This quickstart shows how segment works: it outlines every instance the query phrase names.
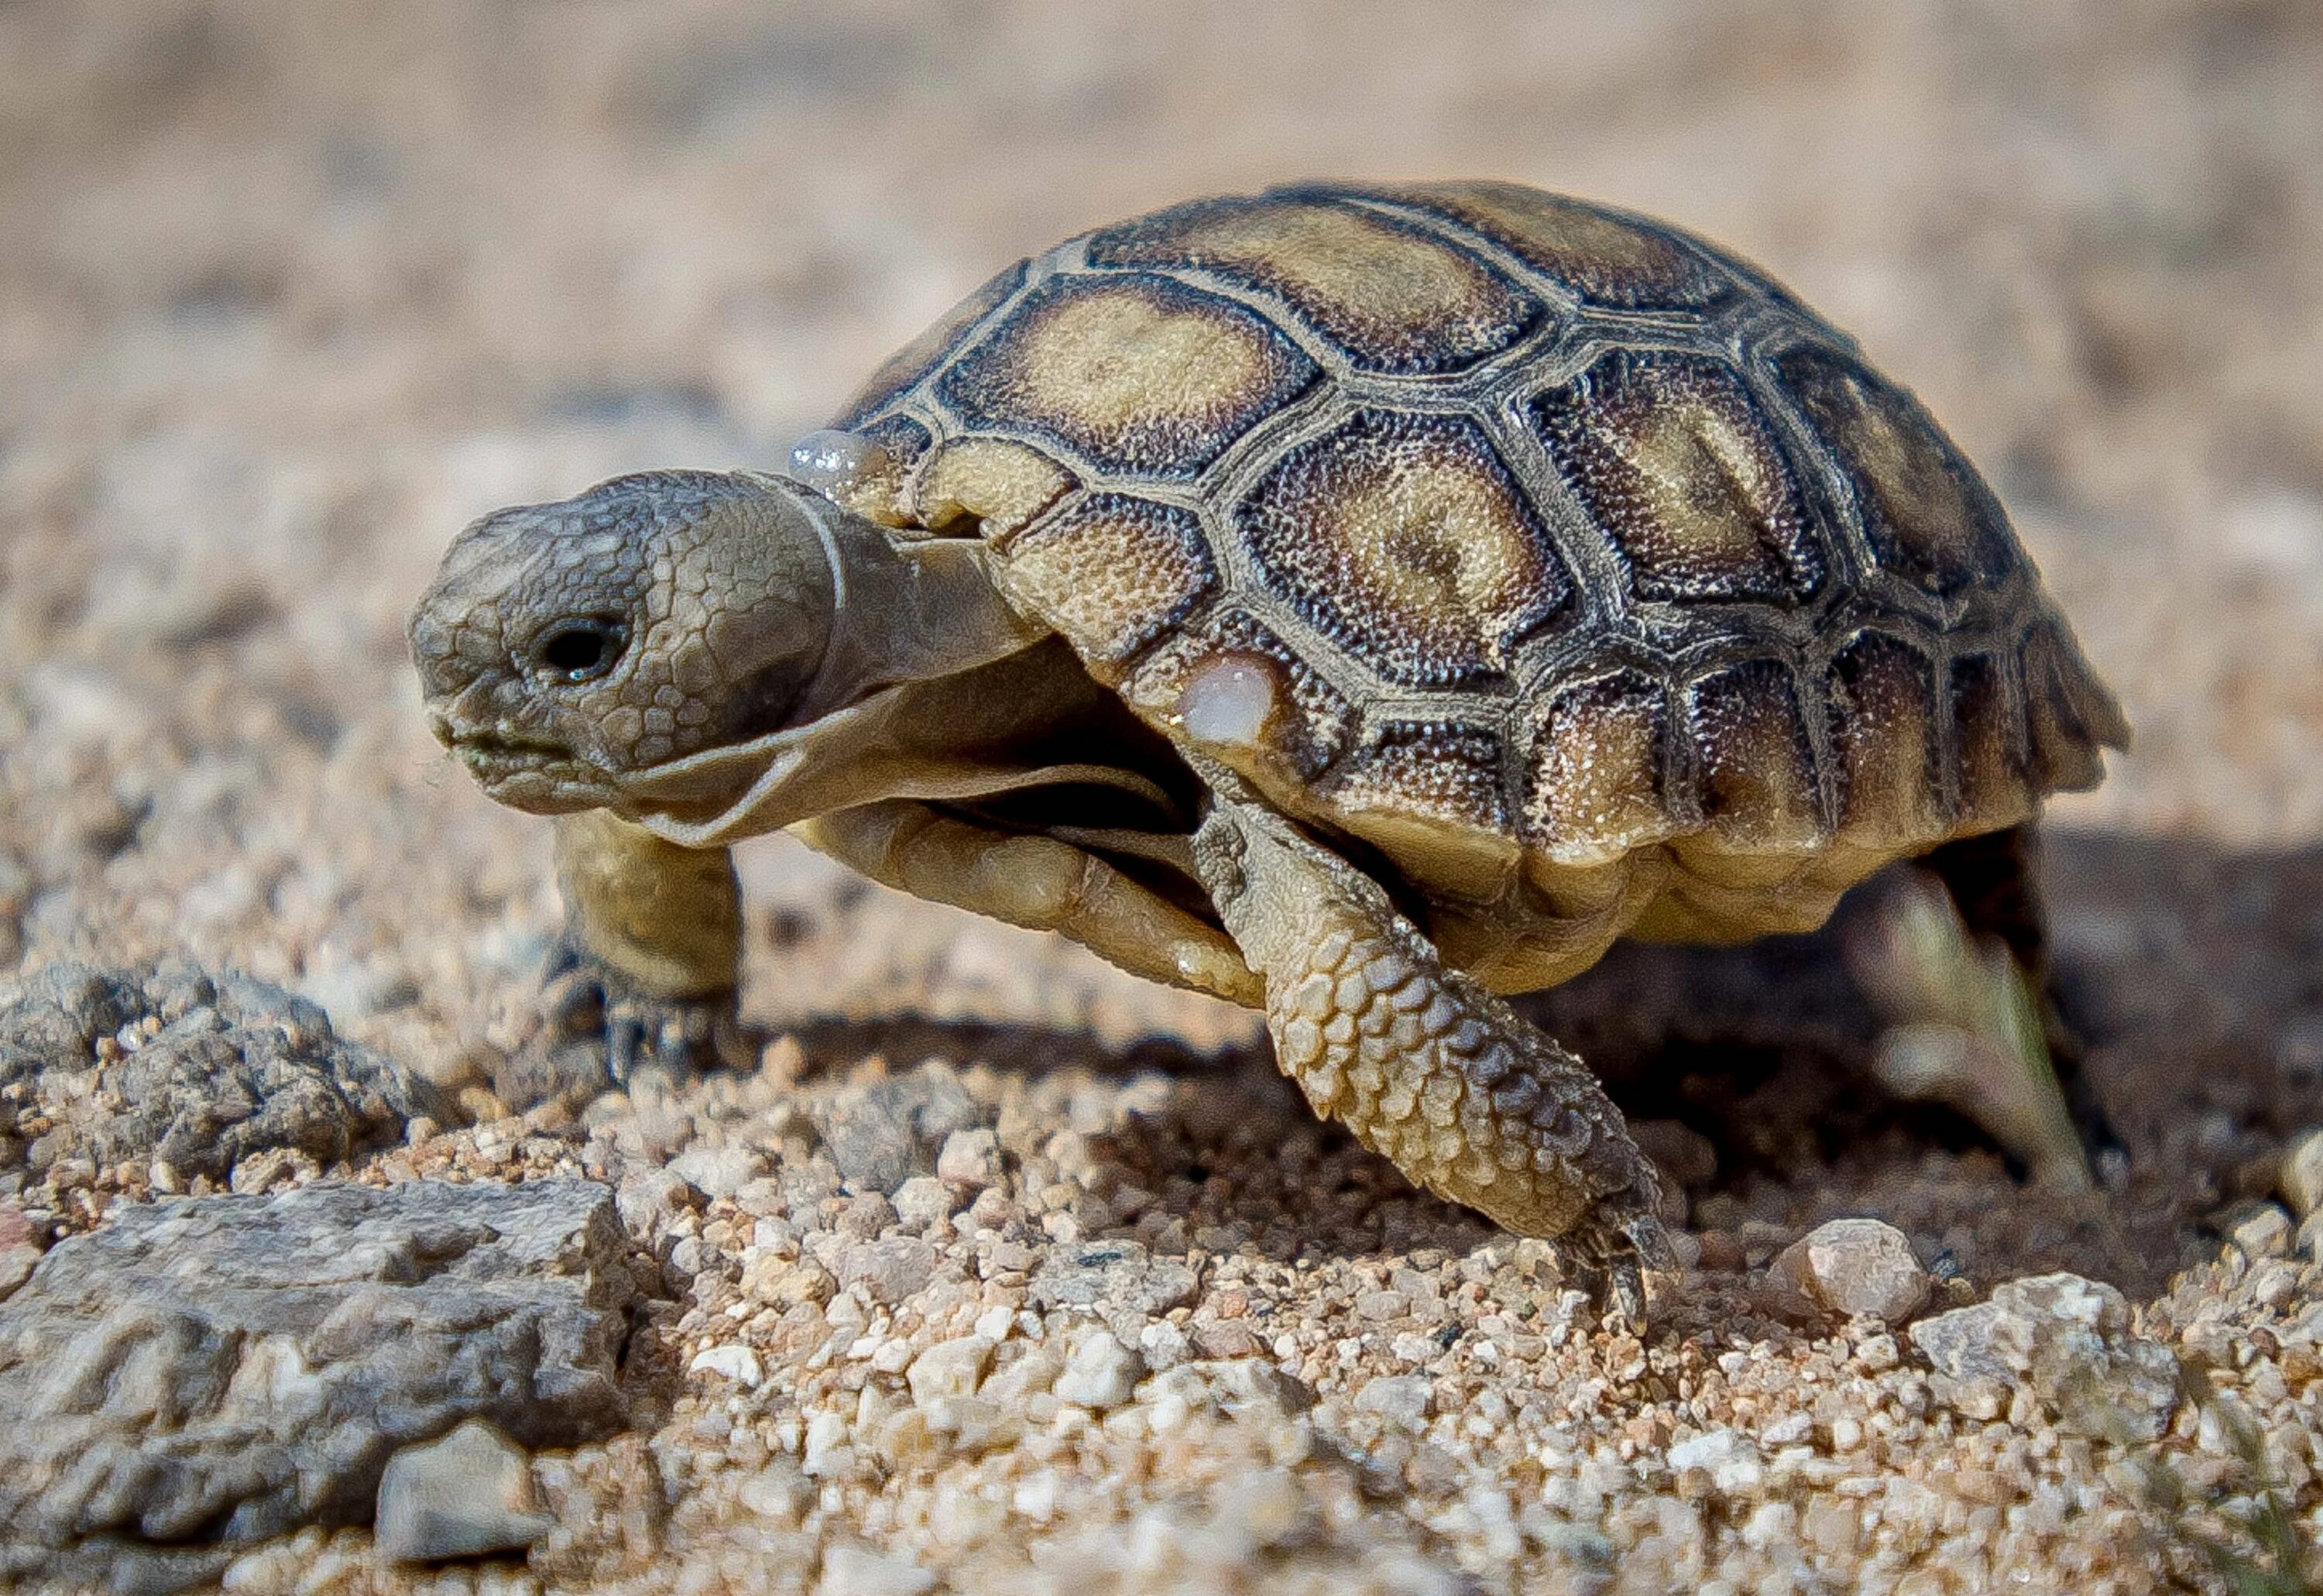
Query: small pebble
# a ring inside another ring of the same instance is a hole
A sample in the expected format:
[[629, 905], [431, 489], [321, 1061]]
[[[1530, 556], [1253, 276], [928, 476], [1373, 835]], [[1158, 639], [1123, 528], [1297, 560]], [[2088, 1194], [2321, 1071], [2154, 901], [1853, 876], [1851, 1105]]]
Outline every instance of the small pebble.
[[1129, 1401], [1143, 1371], [1141, 1361], [1108, 1331], [1096, 1329], [1075, 1346], [1052, 1389], [1059, 1401], [1102, 1411], [1116, 1408]]
[[864, 1548], [835, 1545], [824, 1554], [822, 1575], [816, 1588], [818, 1596], [923, 1596], [936, 1586], [936, 1576], [903, 1557], [879, 1555]]
[[1883, 1222], [1865, 1217], [1830, 1221], [1786, 1248], [1770, 1264], [1767, 1277], [1770, 1306], [1796, 1318], [1818, 1312], [1846, 1317], [1866, 1317], [1897, 1325], [1905, 1322], [1926, 1302], [1930, 1280], [1903, 1233]]
[[2295, 1217], [2302, 1220], [2323, 1207], [2323, 1127], [2309, 1128], [2294, 1137], [2282, 1153], [2277, 1184]]
[[762, 1383], [764, 1377], [761, 1362], [755, 1352], [746, 1344], [730, 1343], [711, 1346], [697, 1353], [688, 1363], [689, 1372], [713, 1372], [743, 1386], [754, 1388]]
[[1421, 1428], [1433, 1408], [1433, 1385], [1427, 1377], [1416, 1375], [1377, 1376], [1367, 1382], [1355, 1396], [1354, 1406], [1360, 1411], [1375, 1414], [1390, 1425], [1410, 1430]]
[[936, 1160], [936, 1176], [945, 1182], [979, 1188], [991, 1185], [999, 1176], [999, 1148], [994, 1131], [983, 1126], [954, 1131], [944, 1142]]
[[1714, 1428], [1670, 1446], [1665, 1461], [1674, 1473], [1694, 1469], [1703, 1470], [1715, 1491], [1727, 1495], [1746, 1495], [1756, 1491], [1763, 1482], [1764, 1468], [1759, 1449], [1748, 1437], [1729, 1427]]
[[973, 1397], [991, 1361], [996, 1343], [979, 1334], [938, 1343], [920, 1353], [909, 1364], [905, 1378], [914, 1404], [923, 1407], [939, 1397]]
[[2291, 1216], [2282, 1206], [2272, 1202], [2256, 1201], [2236, 1206], [2216, 1220], [2220, 1234], [2249, 1260], [2288, 1256], [2294, 1244], [2296, 1228]]
[[943, 1180], [932, 1176], [914, 1176], [903, 1182], [894, 1193], [893, 1204], [900, 1222], [913, 1230], [924, 1232], [938, 1222], [949, 1218], [957, 1205], [954, 1194]]
[[847, 1421], [840, 1414], [822, 1411], [809, 1420], [804, 1433], [802, 1471], [808, 1478], [828, 1478], [842, 1476], [852, 1470], [854, 1460]]
[[679, 1153], [668, 1166], [671, 1171], [710, 1197], [730, 1197], [744, 1186], [764, 1173], [767, 1167], [764, 1157], [750, 1148], [736, 1145], [714, 1146], [694, 1145]]

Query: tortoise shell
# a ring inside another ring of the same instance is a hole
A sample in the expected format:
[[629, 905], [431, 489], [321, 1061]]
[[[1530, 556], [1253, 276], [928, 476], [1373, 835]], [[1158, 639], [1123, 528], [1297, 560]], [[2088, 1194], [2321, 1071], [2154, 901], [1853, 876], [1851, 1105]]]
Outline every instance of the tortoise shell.
[[1190, 203], [1080, 236], [997, 276], [881, 371], [836, 425], [877, 445], [840, 496], [888, 523], [985, 537], [1011, 600], [1051, 626], [1143, 720], [1240, 773], [1288, 812], [1370, 845], [1425, 898], [1445, 950], [1506, 990], [1561, 979], [1621, 932], [1722, 940], [1819, 924], [1841, 890], [1887, 859], [2026, 820], [2047, 792], [2094, 784], [2125, 724], [2053, 608], [1991, 491], [1917, 402], [1767, 276], [1674, 227], [1510, 184], [1308, 186]]

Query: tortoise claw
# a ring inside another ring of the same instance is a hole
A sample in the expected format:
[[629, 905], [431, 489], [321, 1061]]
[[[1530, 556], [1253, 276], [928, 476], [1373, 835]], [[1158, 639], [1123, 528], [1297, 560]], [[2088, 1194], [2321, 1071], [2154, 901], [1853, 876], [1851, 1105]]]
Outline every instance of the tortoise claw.
[[1648, 1322], [1648, 1301], [1644, 1278], [1646, 1270], [1667, 1270], [1675, 1267], [1674, 1252], [1660, 1221], [1649, 1215], [1637, 1215], [1624, 1220], [1573, 1233], [1551, 1243], [1561, 1277], [1585, 1294], [1610, 1330], [1641, 1335]]
[[641, 1075], [656, 1072], [672, 1080], [687, 1080], [711, 1069], [739, 1067], [749, 1055], [734, 992], [675, 998], [645, 992], [568, 938], [555, 946], [543, 974], [540, 1032], [511, 1063], [499, 1094], [513, 1106], [523, 1107], [556, 1096], [584, 1102], [610, 1087], [625, 1087]]

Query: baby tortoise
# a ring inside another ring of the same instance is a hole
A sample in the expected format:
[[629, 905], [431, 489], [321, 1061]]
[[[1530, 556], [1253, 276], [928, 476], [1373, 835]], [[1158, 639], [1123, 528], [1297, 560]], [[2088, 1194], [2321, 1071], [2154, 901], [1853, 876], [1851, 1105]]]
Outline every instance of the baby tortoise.
[[[497, 800], [557, 817], [574, 979], [597, 997], [616, 1076], [642, 1053], [683, 1059], [730, 1024], [740, 936], [730, 843], [780, 826], [883, 884], [1074, 939], [1134, 973], [1265, 1008], [1280, 1062], [1311, 1100], [1419, 1183], [1528, 1235], [1554, 1236], [1630, 1311], [1660, 1247], [1656, 1177], [1590, 1071], [1500, 1000], [1572, 977], [1622, 936], [1721, 942], [1818, 927], [1844, 890], [1888, 861], [2025, 826], [2046, 793], [2093, 785], [2126, 732], [1987, 486], [1915, 400], [1762, 272], [1673, 227], [1507, 183], [1401, 187], [1311, 186], [1190, 203], [1076, 238], [999, 275], [890, 362], [781, 475], [667, 472], [617, 478], [574, 500], [492, 513], [458, 538], [409, 629], [434, 729]], [[2007, 837], [1969, 863], [1962, 902], [2027, 906]], [[2019, 913], [1994, 923], [2034, 960], [2039, 942]]]

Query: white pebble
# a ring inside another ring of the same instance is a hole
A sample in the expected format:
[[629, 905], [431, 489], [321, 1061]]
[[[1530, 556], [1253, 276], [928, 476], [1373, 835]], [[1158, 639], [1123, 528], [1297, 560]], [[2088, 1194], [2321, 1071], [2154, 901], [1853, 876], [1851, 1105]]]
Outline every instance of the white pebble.
[[940, 1397], [973, 1397], [993, 1356], [996, 1342], [979, 1334], [933, 1344], [909, 1363], [906, 1379], [914, 1404], [923, 1407]]
[[749, 1346], [738, 1343], [728, 1343], [708, 1347], [696, 1353], [688, 1365], [689, 1372], [714, 1372], [745, 1387], [755, 1388], [764, 1380], [763, 1368], [756, 1353]]
[[1141, 1361], [1107, 1331], [1092, 1332], [1074, 1348], [1052, 1390], [1059, 1401], [1102, 1411], [1129, 1401], [1142, 1370]]

